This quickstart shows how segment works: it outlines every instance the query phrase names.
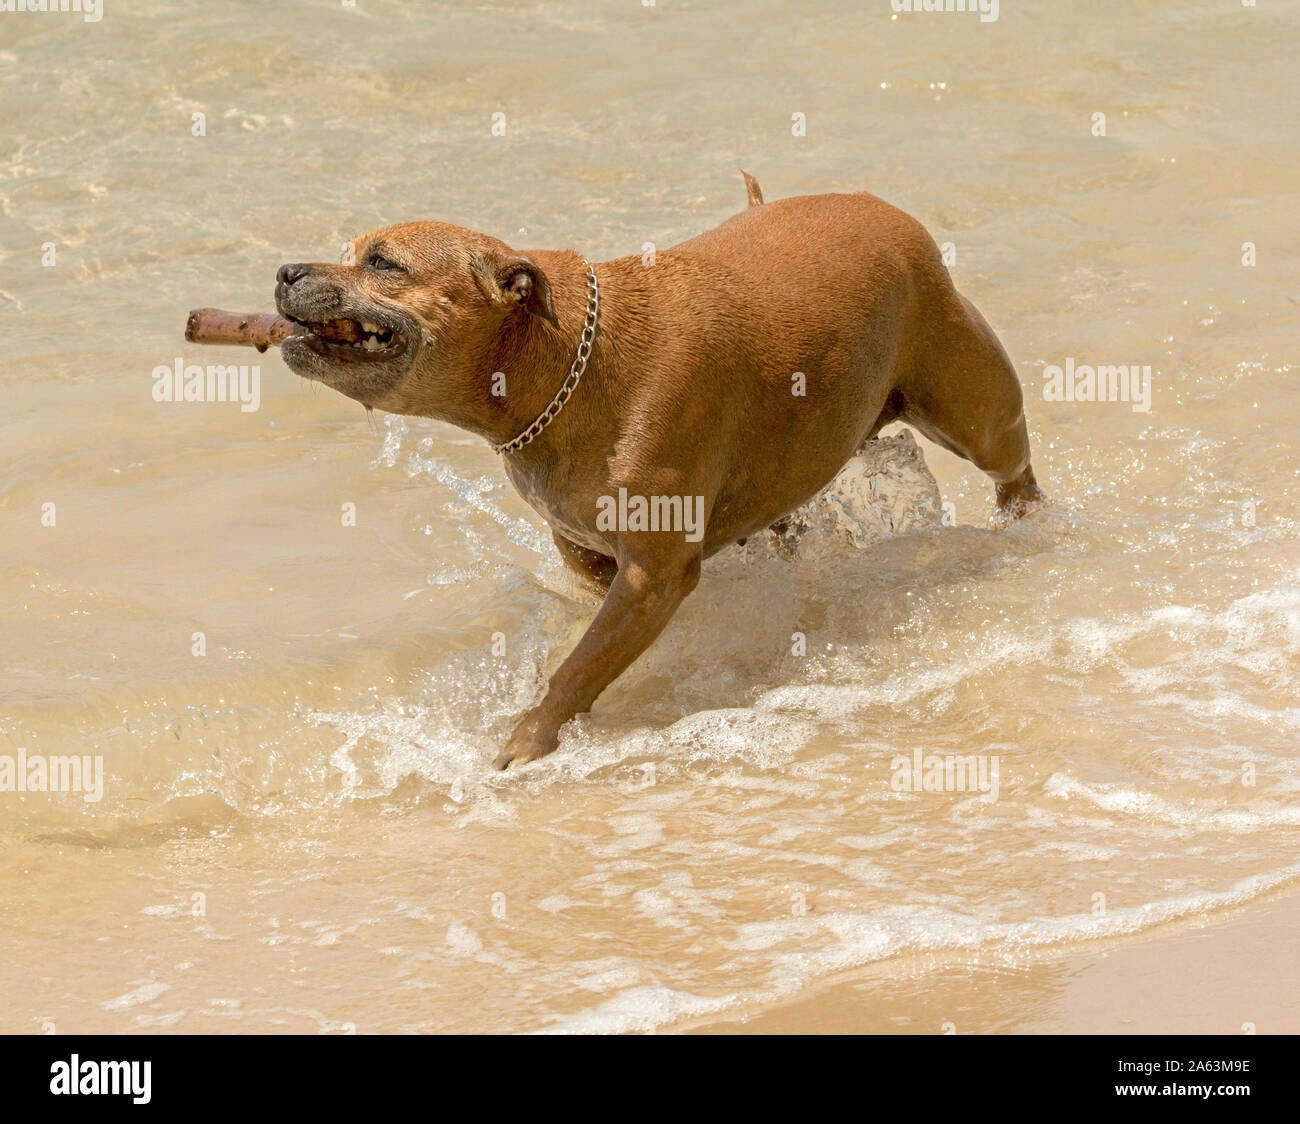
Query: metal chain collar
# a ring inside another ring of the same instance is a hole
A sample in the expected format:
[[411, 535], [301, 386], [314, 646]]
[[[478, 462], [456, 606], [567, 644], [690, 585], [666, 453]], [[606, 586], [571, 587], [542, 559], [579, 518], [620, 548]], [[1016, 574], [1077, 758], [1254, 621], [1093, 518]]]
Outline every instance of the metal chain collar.
[[594, 268], [584, 258], [582, 263], [586, 266], [588, 292], [585, 321], [578, 349], [568, 375], [550, 404], [522, 433], [509, 442], [493, 446], [494, 453], [503, 454], [523, 448], [542, 432], [558, 414], [575, 390], [585, 370], [594, 339], [599, 307], [599, 288]]

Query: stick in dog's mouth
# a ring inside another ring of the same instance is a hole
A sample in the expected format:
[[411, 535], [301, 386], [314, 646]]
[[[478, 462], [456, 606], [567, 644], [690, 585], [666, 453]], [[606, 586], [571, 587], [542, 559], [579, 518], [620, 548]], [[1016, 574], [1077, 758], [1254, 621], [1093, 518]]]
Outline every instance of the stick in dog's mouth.
[[359, 352], [389, 358], [399, 354], [408, 346], [405, 336], [395, 329], [371, 322], [343, 318], [317, 322], [293, 320], [293, 339], [299, 339], [318, 354], [334, 357], [347, 352]]
[[[394, 360], [405, 354], [410, 346], [407, 334], [399, 328], [367, 320], [335, 317], [325, 321], [302, 320], [264, 314], [240, 314], [212, 308], [191, 310], [187, 321], [185, 335], [187, 341], [201, 344], [251, 346], [262, 352], [273, 346], [288, 347], [288, 362], [296, 350], [344, 364]], [[304, 377], [322, 377], [318, 374], [308, 374]]]

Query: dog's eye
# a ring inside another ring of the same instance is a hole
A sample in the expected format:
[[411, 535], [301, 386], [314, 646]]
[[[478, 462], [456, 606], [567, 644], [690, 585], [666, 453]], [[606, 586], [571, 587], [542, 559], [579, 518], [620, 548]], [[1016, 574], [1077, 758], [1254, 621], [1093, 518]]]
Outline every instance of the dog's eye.
[[371, 268], [383, 271], [392, 271], [401, 272], [403, 268], [391, 261], [381, 256], [376, 255], [371, 257], [368, 262]]

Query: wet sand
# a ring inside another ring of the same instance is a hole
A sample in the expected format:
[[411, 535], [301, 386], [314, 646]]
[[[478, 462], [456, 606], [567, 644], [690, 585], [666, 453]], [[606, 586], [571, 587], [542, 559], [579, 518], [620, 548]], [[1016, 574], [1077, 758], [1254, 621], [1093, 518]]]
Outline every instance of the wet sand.
[[1300, 893], [1291, 892], [1238, 909], [1160, 926], [1131, 937], [1097, 941], [1020, 959], [1000, 956], [963, 958], [907, 957], [828, 980], [793, 1001], [676, 1029], [702, 1034], [1244, 1034], [1300, 1034], [1300, 1004], [1295, 987], [1295, 935], [1300, 926]]

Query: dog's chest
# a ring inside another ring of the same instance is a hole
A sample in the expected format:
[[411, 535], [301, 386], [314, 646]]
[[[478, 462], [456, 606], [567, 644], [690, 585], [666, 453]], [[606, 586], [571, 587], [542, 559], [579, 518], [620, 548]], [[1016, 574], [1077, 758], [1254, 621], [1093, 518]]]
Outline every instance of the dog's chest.
[[547, 521], [550, 526], [570, 541], [601, 553], [609, 553], [609, 545], [596, 529], [597, 497], [586, 495], [585, 490], [572, 488], [572, 481], [559, 479], [554, 470], [532, 471], [506, 463], [507, 477], [524, 500]]

